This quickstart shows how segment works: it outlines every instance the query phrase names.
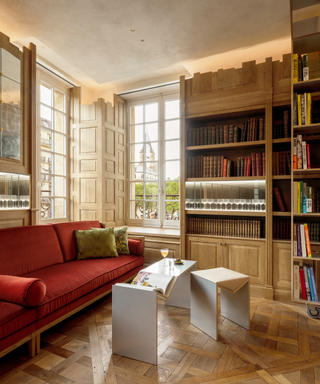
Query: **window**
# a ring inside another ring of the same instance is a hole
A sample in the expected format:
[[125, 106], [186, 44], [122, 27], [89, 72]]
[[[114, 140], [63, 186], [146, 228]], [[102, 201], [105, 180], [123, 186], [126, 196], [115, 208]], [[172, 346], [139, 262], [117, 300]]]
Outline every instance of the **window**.
[[40, 101], [39, 105], [40, 123], [40, 183], [41, 187], [40, 198], [40, 220], [46, 220], [67, 218], [67, 140], [66, 89], [57, 84], [49, 78], [45, 78], [41, 75], [40, 86]]
[[178, 97], [166, 96], [156, 98], [129, 104], [129, 136], [130, 140], [129, 169], [130, 180], [129, 191], [129, 222], [159, 226], [179, 226], [179, 218], [180, 206], [179, 201], [180, 179], [180, 106]]

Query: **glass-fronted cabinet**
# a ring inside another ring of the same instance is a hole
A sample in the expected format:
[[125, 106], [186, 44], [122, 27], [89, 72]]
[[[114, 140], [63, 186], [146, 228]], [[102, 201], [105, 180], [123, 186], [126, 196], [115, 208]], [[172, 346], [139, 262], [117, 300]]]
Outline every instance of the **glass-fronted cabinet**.
[[17, 209], [29, 209], [29, 188], [30, 184], [29, 175], [18, 174], [12, 173], [8, 173], [0, 172], [0, 210]]
[[21, 147], [21, 62], [19, 59], [3, 48], [0, 48], [0, 157], [20, 160], [21, 154], [20, 145]]

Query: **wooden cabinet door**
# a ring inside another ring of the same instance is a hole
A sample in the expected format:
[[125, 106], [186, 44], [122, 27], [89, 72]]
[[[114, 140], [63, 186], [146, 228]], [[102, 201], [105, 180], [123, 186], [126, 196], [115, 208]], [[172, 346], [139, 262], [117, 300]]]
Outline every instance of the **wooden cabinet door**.
[[216, 268], [222, 266], [221, 263], [222, 256], [221, 253], [222, 251], [221, 240], [217, 239], [213, 239], [206, 237], [199, 237], [187, 236], [187, 259], [197, 261], [197, 269], [205, 269]]
[[227, 249], [229, 262], [229, 269], [245, 274], [250, 276], [250, 282], [254, 284], [261, 284], [261, 285], [266, 283], [266, 270], [267, 272], [266, 264], [265, 245], [265, 241], [258, 241], [242, 240], [238, 239], [236, 240], [232, 240], [228, 239], [226, 242]]
[[273, 285], [275, 289], [286, 290], [290, 292], [291, 286], [291, 243], [287, 242], [288, 243], [280, 242], [274, 242], [273, 245]]

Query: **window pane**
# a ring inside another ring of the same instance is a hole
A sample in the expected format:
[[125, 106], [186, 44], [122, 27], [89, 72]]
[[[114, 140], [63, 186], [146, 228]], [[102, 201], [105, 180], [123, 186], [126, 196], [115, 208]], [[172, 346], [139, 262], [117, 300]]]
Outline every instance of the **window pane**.
[[64, 94], [61, 92], [57, 90], [55, 90], [54, 93], [54, 108], [60, 110], [61, 112], [65, 112], [64, 101]]
[[145, 122], [158, 121], [158, 103], [151, 103], [153, 104], [149, 104], [145, 105]]
[[145, 180], [157, 180], [158, 178], [158, 163], [156, 162], [147, 162], [146, 165], [145, 176]]
[[135, 145], [131, 145], [131, 155], [130, 160], [131, 162], [136, 161], [136, 162], [141, 161], [141, 162], [144, 161], [143, 151], [144, 147], [144, 145], [142, 144], [139, 144]]
[[63, 114], [56, 112], [55, 113], [55, 124], [54, 129], [59, 132], [64, 133], [66, 133], [65, 128], [66, 127], [65, 120], [65, 116]]
[[146, 143], [145, 146], [145, 152], [146, 150], [145, 159], [147, 161], [154, 161], [158, 160], [158, 143], [154, 143], [154, 142], [152, 143]]
[[151, 124], [146, 124], [145, 127], [145, 141], [158, 141], [158, 123], [155, 123]]
[[131, 107], [131, 116], [130, 114], [131, 119], [130, 123], [133, 124], [138, 124], [143, 122], [143, 106], [141, 105], [139, 106]]
[[157, 200], [158, 198], [158, 183], [145, 183], [145, 199], [148, 200]]
[[54, 199], [54, 217], [57, 218], [62, 218], [66, 216], [66, 199], [62, 198], [58, 198]]
[[175, 181], [173, 182], [166, 182], [166, 194], [165, 199], [168, 200], [179, 200], [179, 181]]
[[61, 153], [61, 154], [65, 154], [66, 153], [65, 136], [57, 133], [54, 133], [54, 152]]
[[166, 180], [171, 180], [178, 179], [180, 175], [180, 161], [167, 161], [165, 164], [165, 168]]
[[158, 218], [158, 203], [153, 201], [148, 201], [150, 202], [145, 202], [145, 219], [157, 220]]
[[179, 159], [180, 157], [180, 142], [177, 140], [173, 141], [169, 141], [165, 143], [165, 158], [166, 160]]
[[180, 114], [180, 108], [179, 110], [180, 105], [180, 101], [178, 100], [172, 100], [170, 101], [166, 101], [165, 104], [165, 117], [166, 121], [168, 119], [179, 118]]
[[51, 198], [45, 197], [41, 197], [41, 219], [51, 219], [52, 217], [52, 213], [53, 199]]
[[143, 163], [134, 163], [130, 165], [130, 180], [134, 181], [135, 180], [142, 180], [143, 178], [143, 171], [144, 173]]
[[52, 89], [49, 85], [42, 83], [41, 82], [40, 89], [40, 102], [46, 104], [50, 106], [52, 106]]
[[40, 118], [41, 122], [40, 122], [43, 127], [52, 129], [52, 110], [49, 108], [45, 106], [41, 105], [40, 108]]
[[143, 142], [143, 125], [134, 125], [136, 126], [131, 126], [131, 143], [139, 143]]
[[51, 153], [46, 152], [42, 151], [41, 154], [40, 158], [41, 170], [42, 173], [52, 173], [52, 157]]
[[51, 187], [52, 183], [52, 176], [51, 176], [48, 174], [41, 174], [40, 178], [41, 182], [41, 197], [50, 196], [52, 196], [52, 191]]
[[180, 137], [180, 124], [179, 120], [173, 120], [165, 123], [165, 138], [166, 140], [171, 139], [179, 139]]
[[57, 196], [61, 196], [65, 197], [66, 195], [66, 181], [64, 177], [54, 177], [54, 195]]
[[139, 219], [143, 219], [143, 212], [144, 202], [142, 201], [131, 201], [130, 204], [130, 218]]
[[52, 134], [51, 131], [48, 131], [44, 129], [41, 129], [41, 149], [43, 149], [51, 151], [52, 149], [52, 142], [51, 138]]
[[20, 93], [21, 85], [18, 83], [4, 76], [0, 76], [1, 92], [1, 98], [3, 103], [8, 104], [9, 104], [14, 107], [20, 109]]
[[64, 156], [56, 155], [54, 155], [54, 173], [60, 175], [66, 175], [65, 158]]
[[179, 211], [179, 202], [166, 202], [166, 220], [180, 220]]
[[130, 199], [141, 200], [143, 199], [143, 191], [144, 185], [141, 181], [141, 183], [130, 183]]

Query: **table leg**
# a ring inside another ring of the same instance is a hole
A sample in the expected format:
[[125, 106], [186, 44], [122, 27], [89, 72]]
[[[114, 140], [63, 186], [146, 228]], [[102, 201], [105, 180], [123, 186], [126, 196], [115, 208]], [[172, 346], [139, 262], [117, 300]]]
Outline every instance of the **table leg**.
[[196, 265], [193, 265], [192, 267], [180, 276], [178, 278], [173, 289], [169, 298], [169, 299], [165, 300], [165, 304], [167, 305], [179, 307], [184, 308], [190, 308], [190, 296], [191, 292], [190, 279], [190, 272], [195, 270], [197, 269]]
[[119, 355], [131, 358], [153, 364], [157, 365], [157, 295], [155, 291], [147, 290], [137, 287], [133, 287], [127, 284], [113, 286], [112, 291], [112, 352]]
[[250, 326], [250, 307], [249, 282], [248, 282], [235, 293], [231, 293], [221, 288], [221, 315], [225, 317], [248, 330], [249, 330]]
[[191, 289], [190, 312], [190, 322], [208, 335], [216, 340], [218, 339], [218, 289], [216, 284], [195, 275], [191, 275]]

